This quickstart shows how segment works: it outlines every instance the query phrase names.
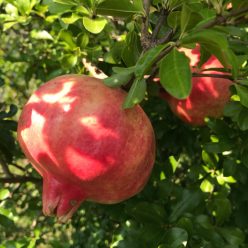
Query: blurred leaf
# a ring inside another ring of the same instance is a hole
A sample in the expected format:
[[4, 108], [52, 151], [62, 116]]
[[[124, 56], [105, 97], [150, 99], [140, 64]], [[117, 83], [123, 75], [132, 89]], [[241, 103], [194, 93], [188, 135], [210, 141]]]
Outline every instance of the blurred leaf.
[[106, 19], [101, 17], [96, 17], [98, 18], [92, 19], [90, 18], [85, 16], [84, 18], [83, 16], [83, 24], [86, 29], [87, 30], [92, 33], [94, 34], [98, 34], [98, 33], [102, 32], [102, 31], [107, 23], [107, 21]]
[[242, 105], [238, 102], [233, 102], [235, 101], [231, 102], [230, 102], [225, 105], [224, 111], [224, 115], [232, 118], [233, 121], [237, 121], [241, 111], [242, 111]]
[[238, 124], [240, 129], [244, 131], [248, 129], [248, 108], [243, 107], [243, 108], [239, 114], [238, 119]]
[[81, 19], [81, 17], [75, 13], [72, 13], [70, 16], [61, 18], [62, 21], [66, 24], [71, 24], [77, 21], [77, 20]]
[[230, 201], [226, 198], [218, 198], [214, 200], [215, 210], [216, 219], [217, 225], [221, 225], [226, 221], [228, 220], [231, 214], [232, 210], [231, 208], [232, 208]]
[[145, 223], [154, 223], [161, 224], [165, 221], [166, 213], [164, 207], [160, 205], [152, 203], [146, 202], [140, 202], [131, 207], [127, 206], [126, 210], [128, 214], [134, 217], [138, 222]]
[[58, 3], [66, 5], [76, 5], [79, 3], [77, 1], [73, 0], [52, 0], [56, 3]]
[[134, 31], [130, 31], [127, 35], [126, 37], [125, 46], [123, 49], [122, 54], [122, 58], [127, 67], [131, 67], [131, 66], [135, 65], [140, 55], [140, 44], [138, 34]]
[[178, 203], [174, 206], [171, 214], [169, 218], [170, 222], [174, 222], [175, 221], [185, 213], [188, 211], [191, 211], [199, 205], [202, 200], [202, 195], [200, 191], [196, 191], [184, 190], [183, 193], [182, 197]]
[[179, 99], [183, 99], [185, 98], [190, 94], [192, 86], [191, 79], [191, 72], [189, 64], [189, 60], [184, 53], [178, 52], [177, 49], [173, 49], [169, 54], [164, 57], [160, 64], [159, 72], [160, 80], [161, 84], [166, 91], [170, 94]]
[[135, 105], [139, 103], [144, 99], [146, 91], [146, 83], [145, 79], [140, 79], [142, 80], [136, 79], [135, 79], [129, 91], [124, 103], [123, 102], [123, 107], [124, 109], [131, 108]]
[[142, 1], [140, 0], [135, 0], [131, 2], [132, 1], [126, 0], [119, 1], [113, 0], [106, 0], [97, 6], [97, 13], [102, 15], [113, 16], [127, 17], [131, 15], [138, 14], [142, 14], [143, 12], [143, 8]]
[[74, 67], [77, 63], [78, 60], [77, 55], [69, 54], [68, 54], [64, 56], [63, 57], [61, 61], [62, 66], [65, 68], [70, 68]]
[[[187, 242], [188, 238], [188, 236], [187, 232], [183, 229], [177, 227], [173, 227], [175, 228], [172, 228], [168, 231], [166, 232], [165, 237], [166, 240], [165, 245], [171, 248], [178, 248], [182, 246], [182, 247], [186, 247]], [[164, 246], [162, 245], [158, 247], [160, 248], [161, 246], [161, 248]]]
[[71, 8], [75, 5], [73, 4], [65, 4], [57, 3], [52, 0], [43, 0], [43, 4], [48, 6], [49, 12], [52, 14], [61, 14], [66, 12], [67, 11], [71, 10]]
[[174, 29], [175, 29], [180, 25], [181, 21], [181, 12], [179, 11], [172, 11], [174, 12], [170, 12], [167, 19], [168, 25]]
[[83, 48], [87, 47], [87, 46], [89, 42], [89, 36], [85, 33], [80, 34], [77, 38], [77, 43], [79, 47], [83, 49]]
[[65, 41], [65, 43], [68, 48], [68, 49], [72, 50], [76, 48], [77, 46], [74, 40], [74, 38], [71, 32], [66, 30], [61, 30], [63, 31], [60, 31], [59, 35], [59, 39], [63, 41], [64, 43]]
[[245, 238], [245, 234], [239, 229], [234, 227], [235, 228], [221, 228], [218, 230], [227, 241], [229, 244], [234, 245], [240, 245], [244, 242]]
[[185, 33], [185, 31], [192, 28], [202, 19], [200, 15], [191, 8], [191, 6], [185, 3], [184, 3], [182, 7], [181, 16], [180, 21], [181, 21], [180, 25], [181, 29], [181, 33]]
[[5, 216], [0, 214], [0, 225], [8, 229], [11, 229], [12, 227], [12, 230], [15, 226], [13, 221]]
[[12, 104], [9, 106], [9, 110], [8, 112], [2, 111], [0, 111], [0, 119], [2, 119], [14, 116], [17, 112], [18, 109], [17, 108], [14, 104]]
[[36, 31], [38, 30], [32, 30], [31, 33], [31, 37], [35, 39], [42, 40], [53, 40], [53, 38], [46, 30], [42, 30]]
[[240, 98], [240, 100], [241, 104], [248, 108], [248, 88], [245, 86], [240, 85], [236, 84], [235, 83], [235, 87]]
[[10, 193], [8, 189], [0, 189], [0, 201], [5, 199], [9, 197], [10, 195]]
[[209, 181], [210, 180], [204, 179], [201, 184], [200, 187], [203, 192], [209, 193], [213, 192], [214, 188], [214, 184]]

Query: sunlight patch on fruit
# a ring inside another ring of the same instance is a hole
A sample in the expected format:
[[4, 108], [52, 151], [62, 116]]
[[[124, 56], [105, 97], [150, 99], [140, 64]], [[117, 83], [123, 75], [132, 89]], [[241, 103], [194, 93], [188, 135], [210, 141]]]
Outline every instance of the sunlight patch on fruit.
[[50, 94], [46, 94], [42, 95], [42, 100], [48, 103], [58, 103], [56, 102], [63, 103], [70, 103], [74, 101], [76, 99], [72, 97], [64, 97], [67, 95], [71, 92], [73, 85], [74, 87], [75, 82], [71, 81], [69, 81], [65, 83], [64, 82], [63, 87], [59, 92]]
[[112, 129], [104, 127], [95, 116], [86, 116], [88, 117], [84, 117], [81, 119], [81, 123], [86, 127], [89, 128], [91, 133], [94, 137], [96, 139], [101, 139], [105, 137], [110, 137], [116, 139], [120, 138], [119, 137], [116, 132], [115, 133]]
[[115, 163], [115, 159], [111, 157], [109, 157], [108, 166], [102, 161], [96, 159], [91, 156], [78, 151], [70, 147], [68, 147], [65, 152], [66, 164], [68, 164], [68, 169], [78, 177], [83, 180], [90, 180], [95, 178], [101, 175], [110, 168], [107, 167], [109, 166], [114, 163]]
[[203, 84], [204, 83], [200, 84], [197, 84], [197, 86], [201, 92], [211, 92], [211, 95], [216, 98], [220, 97], [219, 96], [219, 93], [215, 86], [212, 82], [212, 78], [208, 77], [205, 78], [205, 83]]
[[[46, 120], [44, 116], [37, 112], [36, 110], [32, 109], [31, 116], [31, 124], [32, 128], [28, 127], [22, 130], [21, 131], [21, 136], [24, 142], [28, 140], [30, 141], [29, 144], [29, 148], [32, 153], [33, 153], [35, 158], [38, 158], [40, 155], [42, 153], [46, 154], [51, 160], [54, 165], [56, 165], [57, 161], [53, 154], [50, 152], [50, 149], [47, 144], [45, 140], [43, 135], [43, 131], [45, 124]], [[33, 164], [39, 172], [42, 175], [42, 171], [37, 167], [37, 164]], [[42, 151], [38, 149], [39, 145], [42, 147]], [[33, 138], [36, 137], [36, 139]]]

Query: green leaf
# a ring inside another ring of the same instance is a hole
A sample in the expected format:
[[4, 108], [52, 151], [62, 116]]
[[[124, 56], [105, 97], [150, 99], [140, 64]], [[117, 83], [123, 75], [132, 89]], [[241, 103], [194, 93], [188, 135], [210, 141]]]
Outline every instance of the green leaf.
[[243, 131], [248, 130], [248, 108], [243, 107], [240, 113], [239, 114], [237, 122], [238, 121], [239, 128]]
[[214, 205], [213, 208], [214, 208], [213, 211], [215, 212], [215, 216], [217, 225], [221, 225], [226, 221], [228, 220], [232, 212], [232, 206], [230, 202], [227, 198], [215, 198], [213, 204]]
[[16, 0], [16, 2], [15, 0], [16, 6], [22, 15], [29, 15], [31, 10], [30, 0]]
[[59, 3], [56, 3], [51, 0], [44, 0], [43, 3], [43, 4], [48, 6], [48, 9], [51, 14], [61, 14], [66, 12], [70, 10], [74, 6], [72, 5], [63, 4]]
[[71, 24], [75, 22], [80, 19], [82, 18], [78, 15], [74, 13], [73, 12], [70, 16], [61, 18], [62, 21], [66, 24]]
[[138, 222], [145, 223], [149, 223], [147, 224], [154, 223], [161, 224], [165, 221], [166, 215], [166, 213], [164, 207], [160, 205], [152, 203], [146, 202], [140, 202], [132, 206], [127, 206], [126, 211], [129, 215], [133, 216]]
[[168, 55], [164, 57], [160, 64], [159, 73], [160, 78], [160, 82], [164, 89], [169, 93], [175, 97], [179, 99], [183, 99], [187, 98], [191, 91], [192, 86], [191, 79], [191, 72], [189, 64], [189, 58], [183, 53], [177, 51], [177, 49], [173, 49]]
[[228, 142], [223, 141], [221, 142], [212, 142], [204, 144], [204, 146], [203, 146], [206, 151], [210, 153], [221, 153], [223, 152], [232, 150], [233, 146], [233, 144], [232, 143], [228, 143]]
[[214, 184], [209, 181], [210, 180], [204, 179], [206, 180], [203, 180], [200, 186], [201, 190], [206, 193], [209, 193], [213, 192], [214, 188]]
[[234, 245], [242, 245], [245, 239], [245, 234], [238, 228], [234, 227], [231, 227], [227, 228], [220, 228], [219, 231], [229, 244]]
[[206, 29], [208, 30], [198, 31], [199, 30], [190, 33], [182, 39], [181, 38], [181, 43], [183, 44], [198, 43], [203, 44], [205, 49], [212, 54], [214, 54], [219, 60], [222, 64], [223, 66], [228, 68], [232, 66], [233, 74], [234, 78], [235, 77], [237, 76], [238, 68], [237, 58], [233, 52], [229, 47], [226, 35], [221, 32], [211, 29]]
[[71, 32], [66, 30], [62, 30], [59, 34], [59, 39], [63, 41], [69, 50], [74, 50], [77, 46], [74, 40], [73, 36]]
[[223, 49], [227, 49], [228, 45], [226, 37], [224, 34], [215, 30], [207, 29], [209, 30], [205, 30], [196, 32], [187, 33], [189, 34], [182, 39], [181, 38], [181, 43], [183, 44], [187, 44], [199, 42], [204, 44], [205, 45], [209, 45], [207, 44], [212, 43], [217, 45], [221, 48]]
[[239, 117], [240, 113], [241, 112], [243, 108], [241, 104], [239, 103], [241, 102], [237, 102], [234, 101], [227, 103], [224, 108], [224, 115], [228, 117], [231, 117], [233, 121], [237, 121]]
[[136, 64], [137, 61], [140, 55], [140, 45], [139, 38], [138, 34], [134, 31], [130, 31], [127, 35], [126, 37], [125, 44], [124, 48], [123, 48], [121, 56], [126, 66], [130, 67]]
[[168, 25], [174, 29], [175, 29], [180, 25], [181, 19], [181, 11], [172, 11], [174, 12], [170, 12], [167, 19]]
[[9, 229], [13, 229], [15, 226], [13, 221], [5, 216], [0, 214], [0, 225], [4, 227], [5, 228]]
[[146, 83], [145, 79], [140, 79], [142, 80], [136, 79], [135, 80], [132, 85], [125, 100], [123, 104], [123, 107], [124, 109], [131, 108], [135, 105], [139, 103], [144, 99], [146, 91]]
[[133, 66], [131, 67], [114, 67], [112, 68], [113, 72], [118, 73], [119, 73], [122, 74], [120, 73], [130, 74], [134, 73], [135, 69], [135, 67]]
[[57, 3], [65, 5], [78, 5], [78, 2], [74, 0], [52, 0], [56, 3]]
[[45, 30], [38, 30], [40, 31], [36, 30], [32, 30], [31, 33], [31, 37], [38, 40], [53, 40], [53, 37]]
[[77, 55], [72, 54], [68, 54], [66, 55], [62, 58], [62, 59], [61, 63], [63, 67], [67, 69], [67, 68], [71, 68], [75, 66], [76, 65], [78, 60]]
[[137, 78], [142, 79], [144, 76], [146, 74], [153, 64], [158, 56], [164, 49], [167, 45], [167, 44], [165, 45], [159, 45], [155, 47], [148, 50], [144, 55], [140, 57], [136, 64], [135, 73], [135, 74]]
[[181, 33], [185, 33], [185, 31], [193, 27], [202, 19], [200, 15], [192, 10], [190, 6], [184, 3], [182, 8], [180, 21]]
[[198, 206], [202, 199], [202, 195], [200, 191], [184, 190], [183, 193], [182, 197], [178, 203], [174, 206], [171, 214], [169, 218], [170, 222], [174, 222], [175, 221], [185, 213], [188, 211], [191, 211]]
[[81, 33], [77, 38], [77, 44], [81, 49], [86, 48], [89, 42], [89, 37], [87, 33]]
[[105, 0], [105, 1], [98, 5], [97, 8], [97, 13], [103, 15], [111, 16], [124, 17], [128, 17], [135, 14], [141, 14], [143, 13], [143, 9], [142, 0], [135, 0], [131, 2], [132, 1], [126, 0], [119, 1], [113, 0]]
[[110, 77], [107, 78], [103, 80], [105, 84], [106, 85], [110, 87], [119, 87], [123, 85], [125, 85], [132, 79], [133, 73], [117, 73], [119, 74], [114, 74]]
[[184, 229], [176, 227], [174, 227], [172, 228], [166, 232], [165, 237], [166, 240], [165, 245], [166, 245], [171, 248], [175, 248], [182, 247], [186, 246], [188, 238], [188, 234]]
[[240, 98], [240, 100], [241, 104], [248, 108], [248, 87], [236, 84], [234, 85]]
[[3, 200], [9, 197], [10, 195], [10, 193], [8, 189], [0, 189], [0, 200]]
[[98, 33], [102, 32], [102, 31], [107, 23], [107, 20], [105, 18], [99, 17], [98, 17], [94, 19], [92, 19], [88, 17], [83, 17], [83, 24], [85, 28], [85, 29], [94, 34], [98, 34]]

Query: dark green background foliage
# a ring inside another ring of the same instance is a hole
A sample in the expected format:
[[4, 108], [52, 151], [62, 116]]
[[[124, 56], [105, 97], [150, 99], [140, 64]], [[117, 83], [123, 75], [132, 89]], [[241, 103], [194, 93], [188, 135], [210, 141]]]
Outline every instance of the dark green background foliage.
[[[0, 179], [0, 248], [43, 247], [66, 248], [73, 247], [98, 248], [180, 248], [184, 247], [197, 248], [248, 248], [248, 107], [248, 2], [243, 0], [156, 0], [150, 1], [132, 0], [0, 0]], [[58, 75], [73, 73], [96, 75], [100, 71], [111, 77], [104, 81], [109, 87], [121, 87], [130, 92], [122, 107], [129, 108], [140, 102], [152, 122], [156, 134], [157, 150], [155, 167], [148, 183], [140, 194], [122, 203], [113, 205], [103, 205], [87, 202], [83, 203], [70, 222], [64, 224], [58, 223], [54, 217], [44, 217], [41, 211], [41, 178], [33, 169], [20, 150], [16, 138], [16, 128], [18, 117], [23, 106], [34, 90], [41, 84]], [[224, 117], [218, 120], [208, 120], [207, 125], [203, 127], [192, 127], [185, 124], [172, 114], [166, 102], [159, 98], [159, 85], [152, 83], [152, 78], [161, 75], [161, 86], [178, 98], [186, 98], [191, 91], [191, 74], [187, 58], [174, 48], [182, 46], [192, 48], [196, 43], [200, 43], [202, 51], [201, 62], [205, 61], [212, 53], [218, 58], [230, 74], [235, 83], [232, 87], [232, 97], [225, 109]], [[144, 75], [151, 75], [148, 79], [144, 80]]]

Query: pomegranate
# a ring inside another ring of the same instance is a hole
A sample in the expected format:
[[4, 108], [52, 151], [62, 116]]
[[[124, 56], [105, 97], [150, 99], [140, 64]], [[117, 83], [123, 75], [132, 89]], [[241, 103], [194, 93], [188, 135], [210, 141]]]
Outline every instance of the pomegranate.
[[117, 203], [133, 196], [142, 190], [148, 179], [154, 163], [155, 151], [155, 141], [153, 129], [149, 120], [141, 107], [137, 105], [131, 109], [122, 109], [122, 104], [127, 94], [122, 89], [112, 89], [104, 85], [101, 80], [87, 76], [75, 75], [65, 75], [56, 78], [42, 85], [31, 97], [25, 106], [21, 114], [18, 125], [18, 140], [24, 153], [34, 167], [43, 178], [43, 211], [45, 215], [56, 214], [60, 221], [66, 221], [72, 216], [82, 201], [87, 200], [106, 204]]
[[[222, 78], [206, 77], [192, 77], [192, 90], [189, 96], [185, 99], [178, 99], [170, 95], [164, 91], [161, 92], [161, 97], [166, 99], [173, 113], [174, 113], [181, 119], [187, 123], [192, 124], [190, 125], [200, 126], [205, 124], [204, 119], [206, 117], [212, 117], [217, 118], [222, 116], [225, 104], [229, 101], [230, 97], [230, 93], [229, 88], [232, 83], [229, 79]], [[186, 56], [190, 57], [190, 65], [193, 72], [199, 71], [203, 74], [224, 74], [223, 72], [209, 71], [200, 71], [204, 69], [217, 68], [223, 68], [223, 67], [217, 58], [213, 55], [203, 64], [201, 68], [195, 68], [200, 60], [200, 49], [198, 45], [195, 49], [191, 49], [181, 48], [180, 51], [184, 52]]]

